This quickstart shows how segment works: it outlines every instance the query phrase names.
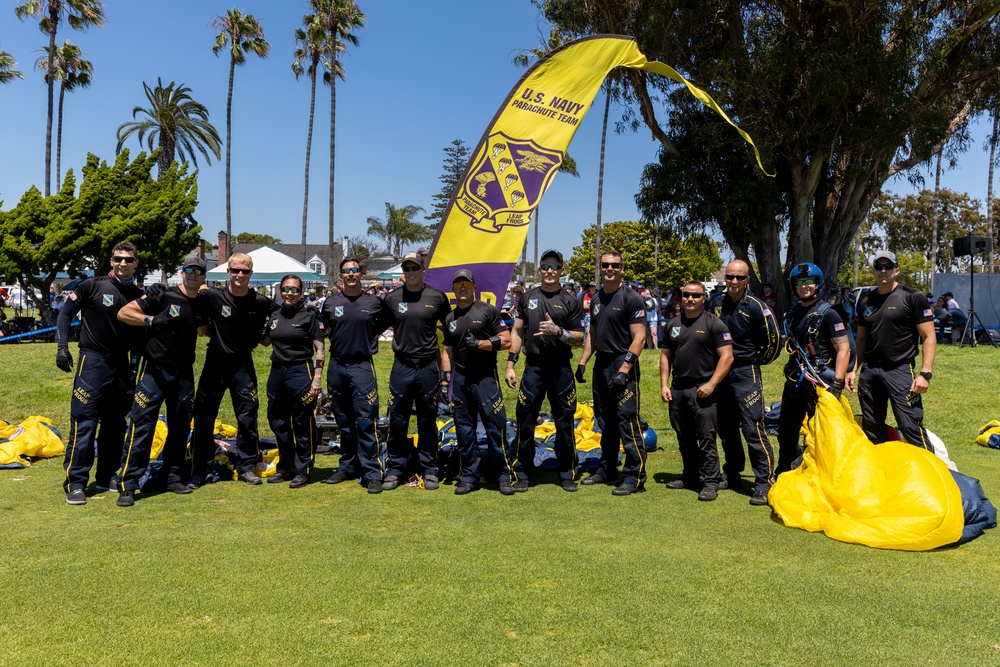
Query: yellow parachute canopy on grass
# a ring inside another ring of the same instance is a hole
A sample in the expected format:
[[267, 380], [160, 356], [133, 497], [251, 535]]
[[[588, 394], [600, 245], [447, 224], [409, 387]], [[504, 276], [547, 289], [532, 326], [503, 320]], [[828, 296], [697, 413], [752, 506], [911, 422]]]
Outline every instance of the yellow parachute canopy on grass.
[[59, 436], [50, 428], [52, 421], [45, 417], [33, 416], [16, 425], [0, 421], [0, 437], [9, 440], [0, 444], [0, 465], [20, 464], [26, 466], [30, 465], [29, 458], [50, 458], [63, 455], [66, 450]]
[[961, 492], [946, 464], [931, 452], [903, 442], [889, 442], [874, 446], [854, 420], [847, 401], [840, 402], [820, 387], [816, 415], [806, 422], [806, 448], [801, 466], [779, 476], [769, 495], [770, 505], [787, 526], [822, 532], [834, 539], [880, 548], [921, 551], [952, 544], [962, 537], [964, 522]]

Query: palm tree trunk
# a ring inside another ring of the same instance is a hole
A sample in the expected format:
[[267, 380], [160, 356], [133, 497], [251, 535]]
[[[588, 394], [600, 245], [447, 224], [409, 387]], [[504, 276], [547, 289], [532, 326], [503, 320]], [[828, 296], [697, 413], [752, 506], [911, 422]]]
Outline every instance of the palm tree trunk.
[[56, 167], [55, 169], [57, 189], [61, 188], [62, 177], [61, 176], [61, 141], [63, 122], [63, 108], [65, 88], [65, 84], [63, 82], [60, 87], [60, 92], [58, 106], [58, 112], [56, 150]]
[[309, 178], [311, 145], [315, 104], [316, 76], [316, 68], [312, 67], [310, 72], [311, 86], [311, 93], [308, 126], [305, 163], [304, 186], [304, 198], [302, 223], [301, 242], [304, 248], [306, 244], [309, 189]]
[[539, 229], [540, 205], [536, 207], [535, 215], [534, 236], [534, 282], [539, 284], [539, 254], [538, 237]]
[[931, 249], [931, 260], [930, 275], [928, 281], [929, 290], [934, 291], [934, 277], [937, 265], [938, 243], [938, 228], [940, 220], [940, 211], [941, 205], [939, 197], [941, 170], [941, 163], [943, 151], [943, 145], [938, 155], [935, 182], [932, 228]]
[[225, 170], [226, 192], [226, 233], [228, 239], [232, 239], [231, 208], [231, 109], [234, 81], [234, 77], [236, 62], [231, 56], [227, 101], [226, 120], [226, 161]]
[[53, 72], [56, 44], [56, 34], [59, 16], [59, 4], [49, 2], [49, 44], [47, 78], [47, 113], [45, 155], [45, 177], [44, 181], [45, 197], [51, 196], [51, 170], [52, 136], [54, 97], [54, 79]]
[[[336, 107], [336, 76], [331, 74], [330, 81], [331, 95], [330, 118], [330, 153], [329, 176], [329, 246], [333, 248], [335, 236], [334, 219], [335, 171], [335, 129]], [[331, 3], [335, 8], [336, 2]]]
[[988, 174], [988, 185], [986, 203], [986, 212], [988, 231], [988, 236], [990, 240], [989, 261], [988, 260], [989, 272], [993, 273], [994, 261], [994, 249], [993, 245], [994, 241], [993, 208], [993, 187], [994, 177], [995, 157], [998, 140], [998, 131], [1000, 131], [1000, 108], [993, 109], [993, 129], [990, 142], [990, 156]]
[[610, 84], [605, 81], [606, 100], [603, 119], [599, 169], [599, 177], [597, 201], [597, 214], [595, 248], [595, 284], [600, 285], [601, 232], [602, 216], [602, 204], [606, 138], [610, 104]]

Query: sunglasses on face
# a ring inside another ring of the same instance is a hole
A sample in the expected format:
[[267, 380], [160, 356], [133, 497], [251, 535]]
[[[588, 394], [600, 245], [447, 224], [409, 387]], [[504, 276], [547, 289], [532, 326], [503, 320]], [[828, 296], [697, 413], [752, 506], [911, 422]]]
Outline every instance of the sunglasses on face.
[[121, 256], [113, 256], [111, 259], [112, 262], [117, 263], [121, 263], [130, 264], [135, 261], [135, 257]]
[[453, 286], [456, 289], [470, 289], [474, 286], [471, 282], [462, 280], [464, 281], [459, 281], [454, 283]]
[[697, 299], [704, 298], [704, 294], [702, 293], [686, 292], [682, 292], [681, 295], [684, 298], [693, 299]]
[[183, 270], [184, 273], [190, 275], [201, 276], [205, 275], [205, 270], [197, 267], [185, 267]]
[[561, 270], [562, 266], [558, 264], [541, 264], [540, 269], [544, 271], [556, 271]]
[[743, 281], [747, 279], [749, 275], [743, 275], [729, 274], [725, 274], [725, 279], [728, 281]]
[[244, 268], [229, 268], [228, 272], [233, 275], [248, 275], [252, 273], [252, 269]]
[[621, 269], [621, 262], [601, 262], [601, 269]]
[[419, 272], [421, 268], [422, 267], [414, 266], [410, 266], [408, 267], [403, 267], [402, 270], [405, 273], [412, 273]]
[[893, 270], [896, 266], [890, 262], [888, 263], [875, 263], [873, 266], [876, 271], [889, 271]]
[[348, 275], [360, 273], [360, 267], [349, 267], [347, 268], [341, 268], [341, 274]]
[[300, 287], [290, 286], [281, 286], [281, 292], [284, 293], [297, 294], [302, 291]]
[[817, 278], [808, 277], [810, 278], [803, 278], [795, 279], [793, 282], [796, 287], [800, 286], [804, 286], [818, 284]]

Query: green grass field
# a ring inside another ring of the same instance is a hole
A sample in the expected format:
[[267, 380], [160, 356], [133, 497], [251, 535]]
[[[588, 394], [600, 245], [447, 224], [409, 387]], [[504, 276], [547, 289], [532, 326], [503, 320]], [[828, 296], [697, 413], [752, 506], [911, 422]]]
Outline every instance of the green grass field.
[[[358, 484], [313, 484], [302, 490], [231, 483], [213, 484], [187, 496], [142, 496], [130, 510], [116, 507], [114, 494], [92, 496], [83, 508], [64, 503], [61, 460], [40, 461], [26, 470], [0, 470], [0, 506], [4, 519], [0, 566], [9, 579], [0, 600], [1, 665], [315, 665], [1000, 665], [1000, 529], [959, 548], [919, 553], [874, 550], [783, 526], [768, 509], [748, 506], [748, 496], [724, 491], [715, 503], [699, 503], [691, 491], [668, 492], [659, 482], [680, 473], [680, 458], [658, 390], [657, 352], [642, 354], [642, 412], [659, 434], [660, 449], [650, 455], [648, 493], [615, 499], [607, 487], [583, 487], [573, 495], [547, 484], [509, 498], [489, 489], [458, 498], [449, 484], [434, 492], [405, 488], [370, 497]], [[980, 425], [1000, 415], [1000, 352], [988, 347], [964, 350], [941, 348], [930, 393], [925, 400], [928, 426], [944, 439], [961, 471], [981, 479], [987, 495], [1000, 502], [1000, 452], [978, 446], [972, 441]], [[55, 369], [53, 344], [0, 345], [0, 418], [15, 422], [40, 413], [67, 431], [71, 376]], [[766, 401], [780, 399], [780, 362], [766, 368]], [[383, 397], [392, 354], [385, 347], [377, 359]], [[335, 457], [318, 457], [319, 478], [337, 463]], [[266, 352], [257, 355], [260, 383], [267, 377]], [[224, 402], [222, 420], [233, 423], [231, 408]]]

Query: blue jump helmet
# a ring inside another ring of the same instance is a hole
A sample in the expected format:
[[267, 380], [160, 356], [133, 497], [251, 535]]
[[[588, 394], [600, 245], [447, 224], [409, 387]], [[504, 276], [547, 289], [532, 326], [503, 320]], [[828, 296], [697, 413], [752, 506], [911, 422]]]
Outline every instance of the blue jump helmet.
[[824, 277], [820, 268], [815, 264], [808, 262], [802, 262], [796, 264], [792, 269], [789, 276], [789, 280], [794, 288], [794, 280], [803, 278], [812, 277], [817, 278], [819, 287], [823, 285]]

